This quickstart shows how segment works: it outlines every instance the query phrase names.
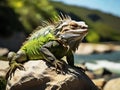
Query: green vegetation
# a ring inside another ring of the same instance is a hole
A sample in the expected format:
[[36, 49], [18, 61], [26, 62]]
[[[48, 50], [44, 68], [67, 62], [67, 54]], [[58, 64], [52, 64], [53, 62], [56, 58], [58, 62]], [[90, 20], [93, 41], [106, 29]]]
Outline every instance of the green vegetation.
[[39, 25], [40, 25], [41, 21], [51, 19], [49, 18], [53, 18], [54, 15], [57, 14], [53, 7], [51, 6], [53, 5], [50, 5], [48, 0], [1, 0], [0, 3], [0, 21], [1, 19], [0, 24], [1, 22], [0, 27], [0, 35], [3, 36], [7, 36], [11, 35], [14, 31], [23, 31], [27, 33], [29, 33]]
[[53, 8], [49, 3], [47, 0], [8, 0], [8, 5], [14, 9], [12, 10], [16, 11], [14, 12], [20, 15], [19, 20], [20, 18], [21, 22], [27, 31], [28, 30], [32, 30], [33, 26], [34, 26], [35, 29], [36, 25], [37, 27], [40, 21], [40, 19], [46, 20], [51, 18], [55, 13], [54, 9]]
[[0, 90], [5, 90], [6, 85], [6, 81], [5, 78], [1, 77], [0, 78]]
[[73, 19], [78, 20], [82, 20], [86, 21], [89, 26], [89, 33], [86, 38], [87, 41], [90, 42], [108, 41], [120, 41], [120, 18], [112, 15], [111, 14], [107, 14], [99, 11], [97, 10], [93, 10], [86, 8], [74, 6], [64, 4], [60, 2], [51, 2], [51, 4], [55, 7], [58, 12], [63, 12], [70, 15]]

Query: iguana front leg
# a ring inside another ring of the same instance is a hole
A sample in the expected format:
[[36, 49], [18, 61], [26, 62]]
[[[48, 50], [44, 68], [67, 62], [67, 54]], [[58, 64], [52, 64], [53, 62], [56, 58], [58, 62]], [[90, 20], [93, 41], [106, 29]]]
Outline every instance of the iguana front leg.
[[21, 70], [25, 70], [22, 64], [21, 63], [27, 59], [26, 56], [26, 54], [24, 52], [20, 51], [16, 52], [18, 53], [13, 52], [9, 52], [8, 54], [8, 58], [10, 67], [7, 73], [6, 74], [6, 81], [10, 76], [10, 80], [12, 78], [12, 74], [14, 74], [16, 69], [17, 69], [17, 68]]
[[68, 63], [71, 67], [76, 68], [84, 72], [85, 70], [82, 68], [74, 65], [74, 56], [72, 52], [72, 50], [69, 50], [66, 56], [67, 60]]
[[59, 45], [59, 43], [55, 41], [50, 41], [52, 42], [49, 42], [41, 47], [40, 51], [42, 54], [45, 60], [46, 60], [51, 64], [54, 66], [55, 66], [57, 72], [57, 70], [59, 70], [63, 71], [65, 68], [65, 62], [62, 60], [58, 60], [51, 51], [51, 49], [52, 49], [57, 46]]

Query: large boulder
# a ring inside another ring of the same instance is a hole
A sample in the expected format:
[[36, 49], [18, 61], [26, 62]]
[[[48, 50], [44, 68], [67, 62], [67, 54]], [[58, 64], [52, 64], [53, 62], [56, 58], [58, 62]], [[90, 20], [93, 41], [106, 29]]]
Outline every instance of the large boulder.
[[53, 67], [46, 62], [42, 60], [39, 60], [35, 61], [29, 61], [24, 64], [24, 68], [25, 66], [26, 71], [22, 71], [17, 69], [14, 75], [11, 80], [9, 79], [7, 83], [6, 90], [98, 90], [98, 89], [94, 84], [83, 71], [73, 68], [71, 68], [71, 67], [67, 65], [68, 69], [66, 74], [60, 74], [62, 73], [57, 74], [54, 67]]
[[5, 90], [6, 85], [6, 81], [4, 77], [5, 77], [7, 71], [9, 66], [8, 63], [8, 61], [4, 61], [0, 60], [0, 90]]
[[120, 78], [115, 78], [117, 79], [113, 79], [107, 82], [106, 85], [105, 85], [103, 90], [120, 90]]
[[107, 81], [103, 78], [98, 78], [100, 79], [94, 79], [92, 80], [97, 87], [101, 90], [104, 90], [101, 88], [103, 88], [106, 82]]
[[9, 66], [8, 61], [4, 61], [0, 60], [0, 77], [4, 77], [7, 71]]

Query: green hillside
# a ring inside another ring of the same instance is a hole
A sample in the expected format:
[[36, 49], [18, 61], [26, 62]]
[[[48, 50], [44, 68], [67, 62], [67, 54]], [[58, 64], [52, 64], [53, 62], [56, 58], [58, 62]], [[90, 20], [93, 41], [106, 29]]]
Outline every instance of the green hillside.
[[1, 0], [0, 3], [0, 37], [3, 37], [8, 38], [13, 35], [14, 32], [18, 31], [22, 31], [26, 33], [26, 35], [27, 35], [33, 31], [39, 24], [40, 26], [42, 21], [43, 23], [43, 20], [49, 20], [50, 18], [54, 18], [54, 15], [57, 15], [57, 11], [59, 14], [60, 12], [65, 13], [71, 16], [72, 18], [72, 19], [80, 21], [81, 20], [85, 21], [89, 26], [89, 33], [86, 38], [85, 40], [89, 42], [109, 41], [120, 41], [120, 18], [112, 15], [101, 12], [97, 10], [93, 10], [86, 8], [74, 6], [67, 5], [59, 2], [54, 2], [50, 0], [11, 0]]
[[89, 26], [89, 33], [86, 38], [87, 41], [92, 42], [107, 41], [120, 41], [120, 18], [112, 15], [110, 14], [104, 13], [100, 11], [96, 10], [93, 10], [86, 8], [74, 6], [64, 4], [60, 2], [51, 2], [51, 3], [58, 12], [58, 13], [60, 12], [68, 14], [72, 17], [72, 19], [78, 20], [82, 20], [86, 21], [86, 22]]
[[43, 20], [48, 20], [49, 18], [53, 18], [54, 14], [57, 14], [53, 7], [49, 2], [48, 0], [0, 0], [0, 36], [3, 37], [7, 37], [12, 36], [14, 32], [18, 31], [22, 31], [26, 33], [27, 34], [31, 33], [33, 29], [35, 29], [39, 24], [40, 26], [42, 21], [43, 23]]

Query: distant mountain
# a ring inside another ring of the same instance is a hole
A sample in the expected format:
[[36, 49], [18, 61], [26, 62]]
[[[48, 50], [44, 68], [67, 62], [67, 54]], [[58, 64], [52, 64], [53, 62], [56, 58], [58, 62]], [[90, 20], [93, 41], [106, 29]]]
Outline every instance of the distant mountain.
[[96, 10], [94, 10], [82, 7], [75, 6], [69, 5], [63, 4], [65, 3], [57, 2], [51, 2], [52, 6], [53, 5], [59, 14], [61, 12], [69, 15], [73, 18], [71, 19], [78, 20], [82, 20], [86, 21], [86, 22], [89, 26], [89, 33], [86, 38], [87, 41], [90, 42], [108, 41], [120, 41], [120, 18], [107, 13], [104, 13], [100, 11]]

